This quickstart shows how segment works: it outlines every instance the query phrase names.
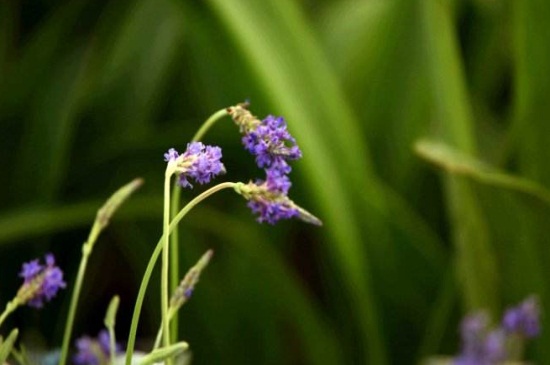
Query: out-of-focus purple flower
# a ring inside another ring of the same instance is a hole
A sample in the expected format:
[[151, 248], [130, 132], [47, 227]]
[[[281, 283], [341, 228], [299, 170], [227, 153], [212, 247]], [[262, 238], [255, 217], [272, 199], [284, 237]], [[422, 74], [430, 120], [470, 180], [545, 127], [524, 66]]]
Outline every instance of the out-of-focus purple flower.
[[73, 362], [77, 365], [99, 365], [101, 361], [100, 357], [103, 356], [100, 352], [99, 346], [88, 336], [84, 336], [76, 340], [76, 344], [77, 352], [73, 357]]
[[[77, 365], [98, 365], [107, 363], [110, 355], [110, 336], [107, 330], [103, 329], [98, 334], [97, 339], [91, 338], [88, 336], [83, 336], [76, 340], [77, 353], [73, 357], [73, 362]], [[121, 353], [121, 347], [119, 344], [115, 344], [115, 353]]]
[[277, 170], [284, 174], [288, 174], [291, 169], [287, 162], [291, 160], [296, 160], [302, 157], [301, 151], [297, 145], [295, 140], [288, 131], [284, 118], [280, 117], [275, 117], [270, 115], [263, 120], [256, 128], [250, 131], [243, 136], [242, 141], [246, 149], [255, 156], [256, 162], [260, 168], [268, 168]]
[[540, 310], [538, 301], [536, 297], [531, 296], [518, 305], [507, 310], [504, 316], [502, 324], [503, 328], [508, 332], [515, 333], [528, 338], [536, 337], [540, 332]]
[[506, 341], [507, 341], [506, 334], [502, 329], [498, 328], [488, 333], [485, 339], [484, 344], [484, 354], [486, 361], [490, 364], [496, 363], [500, 363], [506, 360], [507, 356]]
[[22, 265], [22, 269], [19, 276], [23, 278], [24, 282], [17, 295], [22, 304], [27, 304], [32, 307], [37, 308], [41, 308], [45, 302], [50, 301], [57, 293], [61, 289], [66, 287], [66, 284], [63, 280], [63, 273], [60, 268], [55, 265], [55, 257], [51, 254], [45, 255], [45, 265], [40, 264], [38, 258]]
[[216, 146], [206, 146], [200, 142], [193, 142], [188, 144], [185, 153], [179, 154], [176, 150], [172, 148], [164, 155], [166, 161], [171, 164], [174, 172], [178, 174], [178, 182], [180, 186], [193, 188], [191, 184], [187, 179], [190, 178], [201, 184], [206, 184], [215, 176], [225, 172], [225, 167], [221, 161], [222, 155], [221, 149]]
[[517, 353], [517, 348], [521, 349], [524, 339], [537, 336], [540, 332], [539, 321], [540, 309], [536, 297], [529, 297], [518, 305], [507, 310], [504, 315], [500, 327], [489, 329], [487, 315], [482, 312], [465, 317], [461, 326], [462, 349], [460, 354], [454, 359], [453, 364], [458, 365], [492, 365], [501, 364], [507, 361], [521, 357], [521, 353]]

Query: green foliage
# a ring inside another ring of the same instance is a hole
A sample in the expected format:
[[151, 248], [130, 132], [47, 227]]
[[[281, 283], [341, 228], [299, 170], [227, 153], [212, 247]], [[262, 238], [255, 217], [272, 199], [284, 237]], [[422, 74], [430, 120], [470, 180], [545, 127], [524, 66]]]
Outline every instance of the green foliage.
[[[321, 228], [286, 222], [274, 228], [256, 224], [240, 197], [224, 193], [194, 210], [183, 222], [179, 233], [182, 272], [201, 253], [211, 248], [217, 252], [191, 301], [181, 310], [179, 336], [189, 344], [195, 363], [373, 364], [412, 363], [428, 355], [456, 353], [458, 318], [469, 310], [485, 307], [498, 319], [501, 309], [535, 292], [546, 307], [550, 285], [548, 224], [550, 195], [550, 85], [550, 2], [542, 0], [507, 1], [375, 0], [366, 1], [220, 0], [153, 0], [30, 2], [0, 1], [0, 186], [0, 243], [4, 275], [16, 279], [18, 261], [52, 249], [69, 277], [75, 277], [81, 244], [102, 198], [137, 175], [145, 180], [144, 190], [124, 205], [98, 243], [90, 265], [90, 279], [82, 294], [74, 333], [97, 333], [107, 301], [116, 293], [121, 295], [117, 321], [117, 339], [126, 338], [139, 281], [160, 234], [163, 170], [162, 154], [170, 147], [183, 148], [210, 113], [250, 98], [254, 115], [284, 115], [305, 156], [294, 167], [291, 197], [324, 221]], [[205, 142], [222, 146], [229, 182], [262, 178], [249, 155], [243, 152], [235, 126], [226, 117], [206, 135]], [[39, 319], [14, 318], [22, 332], [34, 322], [52, 347], [61, 341], [62, 310]], [[146, 298], [139, 335], [154, 340], [160, 317], [156, 294]], [[550, 363], [550, 332], [545, 330], [528, 353], [535, 363]], [[0, 297], [5, 303], [19, 283], [1, 282]], [[188, 202], [197, 192], [182, 191], [182, 198]], [[67, 308], [69, 295], [63, 295], [59, 308]], [[550, 317], [544, 316], [543, 329], [550, 327]], [[147, 293], [159, 293], [155, 283]]]

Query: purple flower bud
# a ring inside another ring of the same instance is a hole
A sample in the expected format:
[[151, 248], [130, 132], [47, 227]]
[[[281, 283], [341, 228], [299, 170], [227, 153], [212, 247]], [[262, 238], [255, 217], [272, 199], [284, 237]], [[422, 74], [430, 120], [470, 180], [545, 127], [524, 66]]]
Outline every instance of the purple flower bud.
[[179, 157], [179, 153], [173, 148], [170, 148], [167, 153], [164, 154], [164, 160], [167, 162], [175, 160]]
[[46, 266], [40, 265], [38, 258], [22, 265], [22, 269], [19, 276], [23, 278], [24, 282], [18, 293], [18, 297], [21, 302], [35, 308], [41, 308], [45, 301], [50, 301], [57, 293], [61, 288], [65, 288], [66, 284], [63, 280], [63, 273], [59, 267], [55, 266], [55, 257], [51, 254], [47, 254], [45, 257]]
[[[104, 363], [108, 363], [107, 359], [109, 359], [110, 353], [110, 337], [109, 333], [105, 328], [98, 333], [97, 339], [90, 338], [89, 336], [83, 336], [76, 340], [77, 353], [73, 357], [73, 362], [77, 365], [98, 365]], [[122, 352], [120, 344], [115, 344], [115, 353], [119, 353]]]
[[537, 336], [540, 332], [540, 326], [539, 322], [540, 312], [537, 297], [531, 296], [518, 305], [507, 310], [504, 316], [502, 324], [504, 329], [508, 332], [516, 333], [527, 338], [532, 338]]

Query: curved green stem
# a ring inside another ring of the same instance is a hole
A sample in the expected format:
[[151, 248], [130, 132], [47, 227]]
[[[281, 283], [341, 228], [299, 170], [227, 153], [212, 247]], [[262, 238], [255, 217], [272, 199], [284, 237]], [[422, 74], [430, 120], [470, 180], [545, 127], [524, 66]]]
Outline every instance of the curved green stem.
[[[168, 233], [170, 218], [170, 184], [172, 173], [167, 170], [165, 177], [164, 190], [163, 228], [163, 249], [161, 279], [161, 309], [163, 333], [163, 341], [165, 346], [170, 346], [170, 331], [168, 323], [168, 300], [169, 296], [168, 283], [169, 257], [169, 233]], [[167, 364], [170, 364], [169, 360]]]
[[153, 253], [152, 254], [143, 277], [139, 290], [134, 309], [129, 336], [126, 354], [126, 365], [131, 365], [132, 358], [134, 349], [138, 322], [141, 311], [146, 290], [154, 267], [163, 247], [165, 235], [168, 236], [175, 228], [184, 216], [195, 206], [208, 197], [221, 190], [229, 188], [233, 188], [238, 184], [231, 182], [226, 182], [217, 185], [207, 190], [196, 197], [192, 200], [183, 208], [179, 212], [174, 218], [170, 224], [167, 231], [161, 238], [157, 244]]
[[[173, 292], [179, 284], [180, 277], [179, 268], [179, 230], [177, 225], [170, 236], [170, 290]], [[178, 184], [177, 179], [173, 185], [173, 191], [170, 208], [171, 212], [171, 219], [174, 219], [180, 208], [181, 194], [182, 189]], [[177, 343], [178, 335], [178, 316], [176, 312], [174, 319], [170, 328], [170, 336], [173, 341]]]
[[229, 115], [226, 108], [225, 108], [216, 112], [209, 117], [200, 128], [196, 133], [192, 139], [192, 141], [200, 141], [209, 129], [219, 120], [225, 116]]
[[[179, 264], [179, 231], [177, 225], [171, 234], [170, 241], [170, 289], [174, 291], [180, 281]], [[203, 138], [204, 136], [216, 122], [225, 116], [229, 115], [226, 108], [224, 108], [211, 115], [201, 126], [192, 139], [192, 142], [196, 142]], [[170, 210], [172, 220], [180, 208], [182, 189], [175, 180], [172, 194]], [[176, 311], [171, 319], [173, 319], [172, 324], [170, 327], [170, 336], [173, 341], [177, 341], [179, 328], [178, 325], [179, 321], [178, 320], [179, 315]]]
[[[65, 365], [69, 348], [69, 344], [78, 302], [85, 273], [88, 261], [93, 245], [93, 241], [87, 241], [83, 246], [82, 250], [83, 252], [76, 279], [75, 286], [71, 298], [70, 306], [66, 324], [64, 334], [59, 362], [59, 365]], [[95, 240], [97, 237], [96, 230], [92, 228], [92, 233], [89, 235]]]

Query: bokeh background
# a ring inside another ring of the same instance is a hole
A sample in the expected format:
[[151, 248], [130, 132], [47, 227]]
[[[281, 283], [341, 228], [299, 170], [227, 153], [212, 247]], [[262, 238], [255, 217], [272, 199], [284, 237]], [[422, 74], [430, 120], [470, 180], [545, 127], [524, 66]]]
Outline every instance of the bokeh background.
[[[486, 307], [497, 321], [504, 308], [535, 292], [548, 308], [550, 169], [550, 2], [543, 0], [204, 0], [67, 0], [2, 0], [0, 10], [0, 301], [5, 304], [21, 284], [17, 275], [21, 263], [51, 250], [73, 284], [82, 246], [98, 206], [118, 187], [140, 175], [147, 183], [119, 212], [93, 252], [76, 320], [75, 334], [97, 334], [110, 298], [118, 292], [122, 301], [116, 331], [124, 343], [141, 275], [161, 231], [164, 152], [170, 147], [183, 148], [200, 125], [212, 112], [249, 98], [254, 115], [284, 115], [303, 152], [304, 158], [293, 165], [291, 197], [325, 221], [321, 229], [293, 220], [273, 226], [257, 224], [241, 198], [227, 191], [210, 198], [183, 221], [180, 232], [182, 261], [187, 267], [210, 247], [216, 254], [180, 319], [180, 336], [190, 343], [196, 364], [413, 364], [430, 354], [455, 354], [458, 350], [458, 324], [462, 314]], [[21, 308], [9, 323], [19, 326], [32, 345], [52, 349], [60, 345], [69, 296], [68, 289], [40, 312]], [[263, 176], [241, 145], [237, 128], [227, 118], [210, 132], [203, 142], [222, 146], [228, 173], [220, 180], [245, 181]], [[158, 271], [148, 294], [138, 335], [145, 343], [155, 335], [159, 321]], [[528, 347], [529, 358], [539, 364], [550, 363], [550, 330]], [[203, 186], [182, 194], [189, 201]]]

